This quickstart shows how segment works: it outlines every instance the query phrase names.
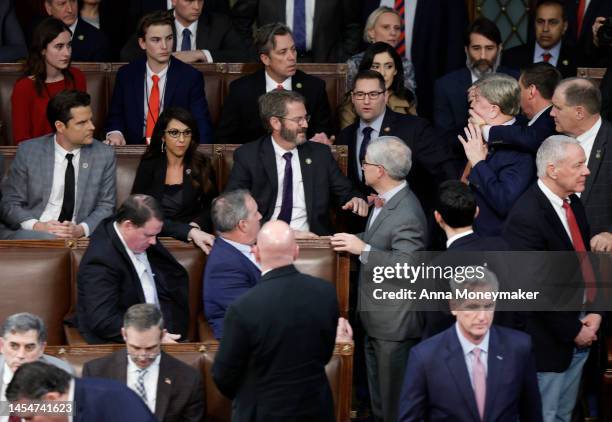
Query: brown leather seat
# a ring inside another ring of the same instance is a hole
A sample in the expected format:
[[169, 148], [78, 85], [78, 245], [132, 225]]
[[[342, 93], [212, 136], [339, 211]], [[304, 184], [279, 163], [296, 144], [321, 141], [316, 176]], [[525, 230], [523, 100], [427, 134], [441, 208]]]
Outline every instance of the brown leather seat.
[[577, 76], [579, 77], [588, 78], [592, 80], [599, 86], [603, 78], [606, 73], [607, 68], [591, 68], [579, 67], [577, 70]]
[[[231, 421], [231, 402], [220, 393], [212, 379], [211, 370], [218, 347], [218, 342], [207, 342], [170, 345], [163, 346], [164, 351], [199, 370], [203, 380], [203, 395], [205, 402], [206, 420], [217, 421]], [[352, 380], [353, 343], [338, 343], [335, 348], [332, 358], [326, 366], [326, 371], [334, 399], [336, 417], [338, 421], [350, 421], [350, 407]], [[96, 345], [94, 346], [63, 346], [47, 347], [46, 353], [60, 358], [71, 364], [76, 373], [80, 376], [84, 362], [105, 356], [124, 347], [123, 345]]]

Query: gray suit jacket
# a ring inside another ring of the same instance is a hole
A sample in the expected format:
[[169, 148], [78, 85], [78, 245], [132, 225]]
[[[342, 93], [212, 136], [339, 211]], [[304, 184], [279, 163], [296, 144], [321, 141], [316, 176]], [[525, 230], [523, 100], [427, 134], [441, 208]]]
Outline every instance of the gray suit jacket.
[[[360, 276], [359, 315], [368, 336], [384, 340], [401, 341], [411, 338], [417, 338], [421, 336], [422, 317], [419, 313], [410, 310], [410, 301], [402, 301], [400, 307], [387, 310], [380, 310], [385, 303], [373, 301], [371, 294], [372, 280], [368, 280], [366, 269], [372, 266], [393, 266], [398, 262], [410, 261], [412, 252], [424, 250], [427, 236], [427, 222], [422, 208], [419, 201], [407, 185], [392, 197], [384, 206], [370, 227], [371, 212], [368, 220], [368, 224], [365, 232], [358, 235], [363, 241], [371, 246], [371, 250], [367, 255], [367, 264], [362, 264]], [[373, 302], [366, 304], [367, 299]]]
[[[39, 219], [48, 203], [52, 187], [54, 164], [54, 135], [50, 134], [21, 143], [11, 166], [3, 191], [2, 201], [0, 205], [0, 219], [15, 230], [20, 228], [20, 223], [32, 219]], [[75, 206], [76, 224], [87, 223], [91, 234], [103, 219], [112, 215], [116, 202], [116, 162], [113, 148], [95, 140], [89, 145], [84, 145], [81, 149], [78, 172]]]
[[[63, 370], [73, 376], [75, 376], [75, 372], [70, 364], [62, 360], [52, 356], [48, 355], [42, 355], [39, 361], [50, 364], [59, 368]], [[2, 354], [0, 354], [0, 391], [4, 390], [3, 379], [3, 375], [5, 367], [5, 360]]]

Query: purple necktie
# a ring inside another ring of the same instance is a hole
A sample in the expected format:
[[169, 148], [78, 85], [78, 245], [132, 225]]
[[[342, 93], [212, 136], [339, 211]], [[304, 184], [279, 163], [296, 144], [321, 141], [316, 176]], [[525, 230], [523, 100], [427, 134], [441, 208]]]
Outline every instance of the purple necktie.
[[474, 391], [478, 410], [481, 420], [483, 420], [485, 404], [486, 394], [486, 378], [485, 369], [483, 364], [480, 359], [480, 355], [481, 349], [477, 347], [472, 350], [474, 357], [474, 362], [472, 370], [473, 384]]
[[305, 0], [294, 0], [293, 21], [293, 35], [296, 46], [298, 52], [306, 52], [306, 35], [305, 12]]
[[292, 165], [291, 167], [292, 153], [288, 152], [282, 155], [286, 162], [285, 167], [283, 183], [283, 187], [281, 207], [280, 212], [278, 216], [278, 220], [284, 221], [288, 224], [290, 224], [292, 216], [293, 203], [293, 199], [292, 172]]

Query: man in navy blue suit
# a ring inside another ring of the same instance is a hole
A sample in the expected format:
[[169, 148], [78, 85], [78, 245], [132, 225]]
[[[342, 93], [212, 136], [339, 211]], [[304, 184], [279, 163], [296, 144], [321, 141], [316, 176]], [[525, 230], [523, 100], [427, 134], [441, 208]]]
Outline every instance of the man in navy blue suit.
[[[529, 336], [519, 331], [492, 325], [495, 303], [491, 300], [457, 299], [451, 301], [451, 310], [457, 321], [452, 327], [412, 348], [409, 357], [401, 399], [399, 421], [403, 422], [427, 420], [431, 422], [451, 420], [455, 422], [508, 422], [512, 421], [531, 422], [542, 421], [542, 411], [536, 375], [535, 361]], [[484, 267], [484, 277], [468, 278], [462, 282], [451, 280], [451, 292], [455, 295], [458, 291], [479, 292], [495, 292], [499, 290], [499, 284], [495, 275]]]
[[213, 331], [214, 337], [220, 340], [223, 336], [223, 321], [227, 308], [241, 295], [256, 285], [260, 278], [261, 272], [258, 264], [251, 250], [256, 241], [262, 217], [258, 210], [257, 203], [247, 190], [240, 189], [224, 193], [213, 201], [211, 213], [214, 227], [218, 235], [207, 261], [203, 280], [204, 304], [204, 310], [206, 318]]
[[144, 139], [150, 139], [156, 121], [163, 109], [170, 107], [181, 107], [190, 111], [196, 120], [201, 136], [200, 143], [212, 143], [212, 128], [204, 88], [203, 74], [172, 56], [174, 39], [173, 32], [174, 19], [165, 12], [160, 11], [144, 16], [139, 23], [138, 38], [140, 47], [146, 51], [146, 59], [140, 59], [120, 68], [117, 74], [106, 126], [106, 142], [112, 145], [142, 144]]
[[[480, 126], [470, 123], [465, 132], [465, 138], [459, 136], [468, 160], [462, 179], [470, 184], [480, 211], [474, 225], [475, 231], [481, 235], [495, 236], [501, 233], [503, 223], [508, 213], [518, 198], [535, 180], [535, 166], [533, 156], [528, 153], [506, 147], [502, 148], [493, 147], [489, 150], [483, 139]], [[516, 125], [516, 116], [519, 112], [520, 93], [518, 82], [510, 76], [501, 74], [486, 75], [473, 85], [471, 108], [490, 125]]]
[[[16, 372], [6, 391], [6, 396], [9, 401], [25, 404], [34, 401], [57, 402], [57, 408], [62, 409], [64, 404], [71, 407], [72, 421], [77, 422], [153, 422], [157, 420], [137, 394], [131, 390], [124, 384], [115, 381], [92, 378], [88, 379], [74, 378], [63, 370], [51, 365], [41, 362], [32, 362], [21, 366]], [[35, 421], [51, 421], [56, 420], [62, 416], [61, 409], [59, 415], [37, 415]], [[35, 415], [24, 413], [23, 417], [29, 418]], [[66, 420], [68, 420], [68, 414], [64, 413]]]
[[470, 110], [471, 116], [470, 120], [478, 124], [482, 124], [483, 136], [490, 146], [513, 146], [527, 152], [535, 154], [543, 141], [550, 136], [557, 134], [554, 119], [551, 115], [553, 94], [561, 79], [561, 73], [550, 64], [541, 62], [529, 65], [523, 70], [519, 79], [520, 94], [520, 103], [523, 114], [529, 119], [526, 125], [496, 126], [489, 126], [474, 110]]
[[[501, 34], [495, 23], [482, 17], [475, 20], [468, 28], [464, 42], [467, 59], [466, 66], [445, 75], [437, 80], [434, 85], [434, 104], [433, 121], [435, 126], [455, 134], [463, 133], [463, 128], [467, 122], [469, 105], [468, 98], [468, 90], [472, 84], [485, 75], [496, 72], [503, 73], [518, 77], [518, 72], [500, 65], [502, 42]], [[455, 151], [462, 155], [460, 148]]]

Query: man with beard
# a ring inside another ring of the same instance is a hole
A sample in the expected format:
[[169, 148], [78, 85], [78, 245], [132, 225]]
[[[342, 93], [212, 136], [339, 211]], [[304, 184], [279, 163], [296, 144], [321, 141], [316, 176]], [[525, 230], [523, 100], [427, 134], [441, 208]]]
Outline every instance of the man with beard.
[[[468, 120], [468, 90], [472, 84], [486, 74], [498, 72], [505, 73], [518, 78], [518, 73], [510, 69], [500, 65], [502, 42], [501, 34], [495, 23], [483, 17], [475, 20], [468, 29], [465, 40], [466, 67], [447, 74], [435, 82], [434, 89], [434, 109], [433, 120], [436, 127], [461, 135]], [[460, 157], [464, 157], [459, 145], [454, 145], [454, 149]]]
[[342, 174], [328, 146], [314, 142], [307, 142], [306, 134], [310, 117], [306, 112], [304, 97], [296, 92], [285, 90], [273, 90], [259, 98], [259, 110], [261, 118], [269, 134], [242, 146], [235, 151], [234, 162], [226, 190], [248, 189], [256, 201], [264, 222], [270, 220], [284, 220], [296, 231], [319, 235], [328, 235], [331, 231], [329, 221], [330, 195], [334, 197], [336, 204], [344, 210], [349, 210], [365, 218], [368, 212], [368, 205], [346, 176]]

